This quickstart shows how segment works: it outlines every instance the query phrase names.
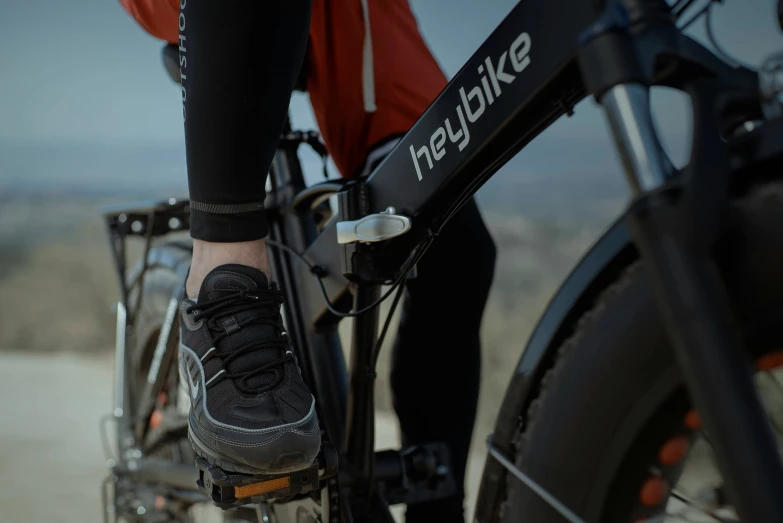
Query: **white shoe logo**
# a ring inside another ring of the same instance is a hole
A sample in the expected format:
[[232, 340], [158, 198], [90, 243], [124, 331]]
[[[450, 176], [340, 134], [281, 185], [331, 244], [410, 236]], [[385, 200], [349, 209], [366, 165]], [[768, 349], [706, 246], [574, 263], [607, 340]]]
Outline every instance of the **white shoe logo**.
[[199, 385], [194, 385], [192, 389], [192, 398], [195, 403], [197, 401], [197, 397], [199, 390]]
[[195, 380], [192, 375], [189, 367], [186, 362], [185, 367], [189, 382], [190, 386], [191, 393], [191, 397], [194, 402], [197, 400], [197, 396], [199, 391], [199, 386], [197, 383], [198, 380]]

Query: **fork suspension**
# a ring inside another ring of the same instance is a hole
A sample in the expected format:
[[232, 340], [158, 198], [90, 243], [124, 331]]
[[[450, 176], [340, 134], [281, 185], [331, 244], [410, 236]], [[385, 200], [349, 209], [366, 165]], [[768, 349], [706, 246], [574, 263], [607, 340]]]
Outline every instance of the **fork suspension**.
[[[711, 74], [684, 80], [681, 87], [691, 96], [694, 115], [694, 140], [690, 163], [677, 178], [661, 147], [652, 122], [648, 86], [655, 84], [659, 53], [677, 54], [684, 41], [671, 20], [650, 1], [648, 9], [626, 10], [617, 4], [583, 36], [580, 58], [590, 90], [602, 104], [635, 198], [628, 213], [629, 229], [643, 259], [678, 362], [695, 405], [702, 418], [732, 500], [742, 521], [783, 521], [783, 503], [779, 502], [783, 485], [783, 474], [775, 441], [753, 383], [746, 352], [713, 254], [728, 193], [729, 148], [721, 136], [720, 102], [730, 89]], [[627, 30], [633, 26], [636, 33], [632, 39]]]

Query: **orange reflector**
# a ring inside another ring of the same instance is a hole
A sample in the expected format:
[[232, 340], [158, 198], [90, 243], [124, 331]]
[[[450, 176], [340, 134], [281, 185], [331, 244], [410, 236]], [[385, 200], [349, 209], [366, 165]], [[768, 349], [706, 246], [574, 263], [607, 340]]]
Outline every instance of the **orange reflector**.
[[763, 356], [759, 358], [756, 362], [758, 369], [762, 371], [767, 371], [775, 369], [779, 367], [783, 366], [783, 351], [774, 351]]
[[646, 507], [653, 507], [662, 503], [667, 499], [669, 492], [668, 484], [664, 479], [657, 477], [651, 477], [644, 484], [640, 492], [640, 502]]
[[163, 414], [161, 410], [157, 409], [152, 412], [149, 424], [149, 427], [153, 429], [158, 427], [162, 424], [163, 418]]
[[677, 436], [668, 440], [659, 450], [658, 457], [660, 463], [665, 466], [673, 466], [679, 464], [688, 454], [690, 447], [689, 440], [683, 436]]
[[701, 419], [699, 415], [695, 410], [690, 410], [686, 415], [684, 422], [686, 427], [692, 430], [698, 430], [701, 426]]
[[290, 477], [282, 477], [267, 481], [239, 487], [235, 487], [234, 496], [239, 499], [283, 489], [289, 487], [290, 481]]

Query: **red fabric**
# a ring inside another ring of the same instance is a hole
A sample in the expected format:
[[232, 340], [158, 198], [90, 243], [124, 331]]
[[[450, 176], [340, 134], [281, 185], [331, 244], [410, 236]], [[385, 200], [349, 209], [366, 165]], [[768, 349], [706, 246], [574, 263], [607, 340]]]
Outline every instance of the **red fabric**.
[[[320, 131], [334, 161], [343, 176], [354, 176], [362, 165], [368, 149], [389, 136], [406, 132], [446, 85], [447, 81], [419, 32], [417, 23], [407, 0], [368, 0], [372, 44], [376, 111], [371, 113], [365, 112], [362, 85], [363, 50], [365, 28], [361, 0], [314, 0], [307, 63], [307, 88]], [[179, 0], [119, 0], [125, 8], [147, 32], [170, 43], [178, 43], [177, 19], [179, 11]]]
[[179, 0], [120, 0], [121, 4], [130, 15], [150, 34], [162, 40], [172, 43], [178, 43], [178, 30]]

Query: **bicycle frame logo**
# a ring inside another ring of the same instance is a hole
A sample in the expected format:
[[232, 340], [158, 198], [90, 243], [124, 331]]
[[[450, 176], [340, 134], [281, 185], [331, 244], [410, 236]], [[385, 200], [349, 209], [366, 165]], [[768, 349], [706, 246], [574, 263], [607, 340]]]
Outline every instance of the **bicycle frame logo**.
[[437, 128], [430, 137], [429, 141], [416, 151], [413, 145], [410, 146], [410, 151], [419, 181], [423, 179], [419, 161], [424, 156], [431, 171], [434, 167], [433, 160], [439, 161], [446, 155], [446, 136], [453, 143], [458, 143], [458, 148], [461, 152], [471, 140], [468, 123], [475, 123], [484, 113], [487, 105], [491, 105], [502, 94], [501, 83], [510, 84], [515, 80], [516, 76], [505, 71], [506, 61], [508, 57], [512, 68], [516, 73], [520, 73], [532, 63], [529, 54], [531, 47], [531, 38], [527, 32], [523, 32], [513, 41], [508, 50], [503, 52], [494, 66], [489, 55], [478, 68], [481, 86], [475, 86], [466, 94], [464, 86], [459, 88], [461, 103], [457, 105], [456, 110], [460, 127], [454, 131], [449, 118], [445, 119], [443, 125]]

